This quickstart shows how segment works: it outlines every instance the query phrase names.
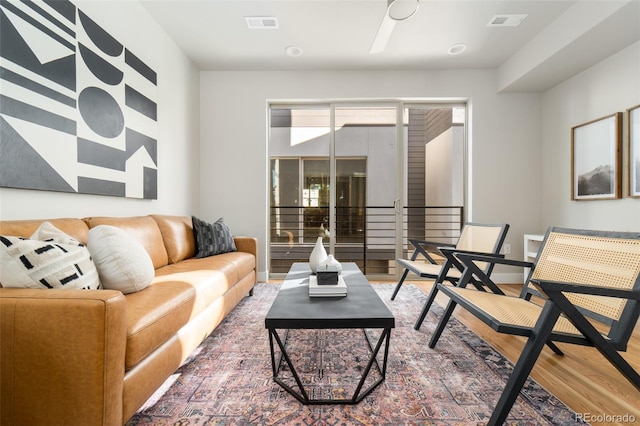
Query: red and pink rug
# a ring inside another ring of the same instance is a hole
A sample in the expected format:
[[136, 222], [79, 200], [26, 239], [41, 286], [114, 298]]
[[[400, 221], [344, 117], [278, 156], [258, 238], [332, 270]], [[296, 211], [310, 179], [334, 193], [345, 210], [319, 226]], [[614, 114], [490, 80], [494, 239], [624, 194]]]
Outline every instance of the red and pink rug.
[[[358, 405], [303, 405], [273, 381], [268, 334], [264, 326], [264, 318], [280, 286], [273, 284], [258, 284], [252, 297], [245, 299], [127, 424], [132, 425], [455, 425], [484, 425], [489, 418], [513, 366], [510, 362], [457, 320], [452, 318], [434, 350], [426, 346], [442, 310], [435, 304], [419, 332], [412, 329], [426, 296], [414, 285], [405, 285], [394, 301], [390, 301], [393, 284], [377, 284], [373, 286], [396, 317], [396, 328], [392, 331], [386, 380]], [[350, 396], [370, 356], [361, 330], [295, 330], [290, 333], [288, 351], [312, 398]], [[577, 425], [574, 412], [532, 380], [528, 380], [509, 416], [508, 425]]]

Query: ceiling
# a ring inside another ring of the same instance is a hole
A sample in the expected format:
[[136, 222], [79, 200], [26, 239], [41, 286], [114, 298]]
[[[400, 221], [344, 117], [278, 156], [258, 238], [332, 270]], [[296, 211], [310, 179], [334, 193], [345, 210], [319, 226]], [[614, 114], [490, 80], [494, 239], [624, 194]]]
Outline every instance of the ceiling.
[[[376, 54], [368, 53], [387, 7], [386, 0], [141, 0], [142, 5], [201, 70], [405, 70], [498, 69], [500, 91], [543, 91], [635, 42], [640, 39], [640, 0], [510, 0], [485, 1], [481, 0], [420, 0], [418, 11], [409, 19], [397, 22], [384, 51]], [[528, 14], [518, 27], [487, 27], [494, 16], [502, 14]], [[277, 17], [278, 29], [248, 29], [244, 17]], [[448, 54], [449, 47], [464, 42], [467, 50], [457, 55]], [[302, 49], [302, 56], [289, 57], [284, 51], [289, 45]]]

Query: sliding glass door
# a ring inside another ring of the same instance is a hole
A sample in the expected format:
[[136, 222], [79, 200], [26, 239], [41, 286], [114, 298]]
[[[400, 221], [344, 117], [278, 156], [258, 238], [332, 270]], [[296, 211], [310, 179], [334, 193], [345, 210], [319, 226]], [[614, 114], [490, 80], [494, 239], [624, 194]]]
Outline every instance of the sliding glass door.
[[466, 131], [466, 108], [461, 105], [410, 104], [405, 106], [405, 113], [408, 117], [406, 145], [406, 176], [404, 194], [404, 220], [405, 250], [412, 250], [405, 244], [409, 238], [433, 241], [440, 243], [456, 243], [465, 217], [464, 205], [465, 201], [466, 161], [467, 155], [465, 139]]
[[334, 106], [334, 150], [336, 161], [336, 189], [335, 200], [336, 222], [336, 243], [334, 248], [337, 259], [349, 259], [356, 262], [368, 276], [386, 276], [393, 273], [395, 263], [397, 242], [399, 237], [396, 218], [401, 214], [396, 208], [399, 197], [398, 188], [398, 177], [402, 175], [397, 171], [398, 145], [398, 105], [382, 106], [356, 105], [355, 106]]
[[318, 236], [325, 237], [328, 245], [329, 239], [330, 216], [329, 207], [330, 177], [330, 110], [328, 106], [319, 105], [307, 107], [270, 107], [269, 149], [270, 153], [270, 223], [269, 266], [270, 274], [279, 274], [286, 273], [293, 262], [306, 262]]
[[342, 262], [354, 262], [370, 277], [393, 278], [397, 276], [395, 258], [408, 255], [408, 238], [434, 237], [444, 243], [453, 240], [462, 220], [463, 179], [464, 153], [464, 130], [452, 129], [454, 108], [388, 103], [356, 104], [271, 105], [269, 142], [270, 162], [270, 216], [269, 269], [272, 276], [286, 273], [293, 262], [306, 262], [316, 240], [321, 236], [326, 249]]

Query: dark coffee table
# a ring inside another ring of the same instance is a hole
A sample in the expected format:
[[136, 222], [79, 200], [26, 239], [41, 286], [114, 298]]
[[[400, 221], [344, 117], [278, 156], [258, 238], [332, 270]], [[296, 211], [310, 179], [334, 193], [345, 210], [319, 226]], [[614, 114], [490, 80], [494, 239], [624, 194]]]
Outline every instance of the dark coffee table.
[[[342, 275], [347, 285], [347, 297], [309, 297], [308, 288], [311, 271], [307, 263], [294, 263], [285, 279], [279, 292], [265, 319], [265, 325], [269, 332], [273, 378], [281, 386], [304, 404], [356, 404], [375, 389], [385, 379], [391, 329], [395, 327], [395, 318], [361, 272], [355, 263], [344, 263]], [[289, 329], [363, 329], [367, 344], [371, 352], [371, 356], [352, 397], [347, 399], [311, 399], [302, 382], [286, 350]], [[295, 390], [278, 376], [284, 361], [290, 369], [299, 391]], [[362, 389], [373, 366], [381, 376], [363, 391]], [[373, 343], [366, 329], [383, 329], [376, 343]], [[384, 344], [384, 352], [382, 365], [378, 364], [377, 356]], [[280, 357], [276, 359], [274, 339], [280, 349]], [[278, 330], [286, 330], [282, 339]]]

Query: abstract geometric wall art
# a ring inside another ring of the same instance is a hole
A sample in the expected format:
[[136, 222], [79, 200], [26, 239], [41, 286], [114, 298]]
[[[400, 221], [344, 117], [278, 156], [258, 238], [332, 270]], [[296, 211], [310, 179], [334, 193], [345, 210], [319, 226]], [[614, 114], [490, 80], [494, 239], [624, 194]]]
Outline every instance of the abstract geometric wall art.
[[20, 1], [0, 0], [0, 186], [7, 187], [151, 199], [157, 199], [157, 73], [68, 0]]

